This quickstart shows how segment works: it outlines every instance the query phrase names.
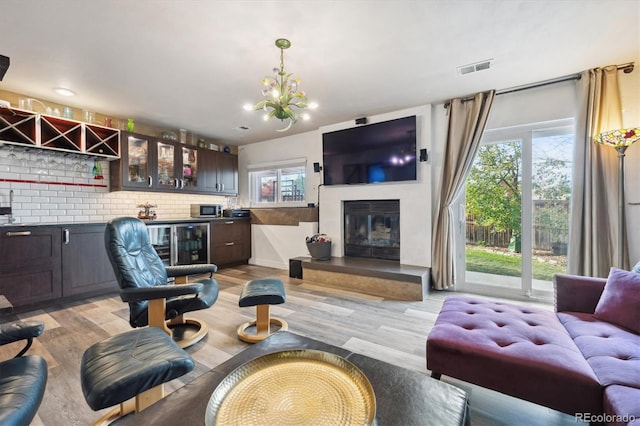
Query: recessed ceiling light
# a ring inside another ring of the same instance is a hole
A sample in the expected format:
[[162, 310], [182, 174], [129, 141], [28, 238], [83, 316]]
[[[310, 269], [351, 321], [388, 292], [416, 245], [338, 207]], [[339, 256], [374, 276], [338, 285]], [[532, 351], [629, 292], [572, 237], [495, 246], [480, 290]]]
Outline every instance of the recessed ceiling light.
[[248, 103], [243, 105], [243, 109], [247, 111], [252, 111], [253, 109], [253, 105]]
[[76, 94], [75, 92], [71, 90], [66, 88], [58, 87], [59, 88], [54, 88], [54, 90], [57, 94], [68, 97], [75, 96]]

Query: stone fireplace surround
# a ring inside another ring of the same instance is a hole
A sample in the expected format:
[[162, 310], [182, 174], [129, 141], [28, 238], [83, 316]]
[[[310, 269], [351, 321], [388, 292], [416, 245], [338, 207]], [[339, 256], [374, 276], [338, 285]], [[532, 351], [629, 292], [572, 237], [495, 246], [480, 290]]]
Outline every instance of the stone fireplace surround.
[[[328, 261], [313, 261], [308, 258], [302, 262], [303, 276], [315, 282], [324, 284], [328, 286], [403, 300], [422, 300], [427, 296], [430, 283], [431, 249], [431, 190], [429, 176], [420, 176], [420, 168], [418, 181], [410, 183], [397, 183], [337, 186], [326, 186], [321, 188], [319, 208], [319, 232], [329, 235], [332, 239], [332, 259]], [[349, 257], [344, 255], [343, 231], [344, 225], [344, 202], [361, 200], [399, 200], [400, 208], [400, 239], [401, 243], [399, 261]]]
[[345, 257], [343, 236], [344, 222], [344, 201], [373, 200], [399, 200], [400, 206], [400, 239], [401, 243], [399, 261], [399, 265], [409, 265], [427, 268], [431, 266], [431, 201], [430, 188], [427, 184], [416, 183], [402, 184], [378, 184], [343, 186], [332, 186], [322, 187], [319, 208], [319, 232], [329, 235], [332, 239], [332, 256], [340, 258]]

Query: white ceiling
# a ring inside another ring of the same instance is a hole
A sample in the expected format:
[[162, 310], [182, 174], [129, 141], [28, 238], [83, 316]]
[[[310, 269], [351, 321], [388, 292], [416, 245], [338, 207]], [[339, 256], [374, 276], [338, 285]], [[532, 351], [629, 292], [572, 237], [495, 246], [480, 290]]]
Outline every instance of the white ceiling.
[[[242, 105], [259, 101], [262, 77], [279, 65], [279, 51], [274, 44], [275, 38], [287, 37], [293, 44], [285, 53], [285, 70], [302, 79], [301, 88], [320, 105], [309, 122], [298, 122], [286, 135], [309, 131], [325, 125], [444, 100], [494, 88], [503, 89], [571, 74], [594, 67], [640, 60], [640, 0], [367, 0], [230, 1], [224, 0], [0, 0], [0, 53], [11, 58], [11, 64], [0, 89], [27, 94], [33, 97], [158, 125], [174, 131], [181, 127], [225, 143], [240, 145], [284, 136], [274, 130], [283, 127], [277, 120], [263, 124], [260, 112], [244, 111]], [[492, 58], [492, 69], [459, 77], [455, 67]], [[51, 90], [62, 85], [78, 93], [74, 98], [63, 98]], [[252, 129], [243, 133], [234, 128], [244, 125]]]

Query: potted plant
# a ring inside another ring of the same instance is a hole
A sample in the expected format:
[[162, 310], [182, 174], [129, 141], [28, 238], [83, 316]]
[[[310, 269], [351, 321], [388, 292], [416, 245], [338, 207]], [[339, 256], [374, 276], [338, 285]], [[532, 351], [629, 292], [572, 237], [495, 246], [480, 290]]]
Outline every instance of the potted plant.
[[310, 237], [306, 237], [306, 244], [312, 259], [317, 260], [329, 260], [331, 257], [331, 238], [325, 234], [315, 234]]

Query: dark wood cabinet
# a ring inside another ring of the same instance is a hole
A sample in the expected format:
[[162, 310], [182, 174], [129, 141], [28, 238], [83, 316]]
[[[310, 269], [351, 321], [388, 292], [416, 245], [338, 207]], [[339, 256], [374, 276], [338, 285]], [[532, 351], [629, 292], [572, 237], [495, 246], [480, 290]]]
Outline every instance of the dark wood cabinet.
[[62, 297], [119, 289], [116, 278], [105, 248], [104, 239], [105, 224], [99, 225], [76, 225], [62, 228]]
[[201, 188], [202, 192], [225, 195], [237, 195], [238, 191], [238, 158], [236, 155], [215, 151], [204, 149], [199, 150], [201, 160], [201, 180], [202, 184]]
[[60, 228], [54, 227], [3, 227], [0, 236], [0, 292], [16, 307], [60, 298], [62, 294], [61, 273], [61, 235]]
[[121, 159], [109, 163], [110, 171], [110, 184], [111, 190], [151, 190], [154, 184], [152, 171], [157, 169], [157, 165], [155, 161], [156, 156], [152, 139], [146, 136], [127, 132], [121, 132]]
[[110, 162], [110, 184], [112, 191], [129, 190], [218, 194], [219, 195], [237, 195], [237, 173], [238, 163], [236, 155], [219, 152], [166, 140], [128, 132], [121, 132], [121, 159]]
[[238, 191], [238, 157], [235, 155], [226, 153], [216, 152], [217, 156], [216, 166], [217, 165], [216, 175], [219, 186], [218, 192], [227, 195], [237, 195]]
[[70, 297], [88, 296], [118, 290], [118, 284], [104, 247], [104, 235], [105, 223], [85, 225], [59, 226], [3, 227], [0, 236], [0, 294], [5, 295], [15, 308], [34, 306], [52, 305]]
[[220, 266], [243, 263], [247, 263], [251, 255], [251, 225], [249, 219], [230, 219], [226, 220], [217, 220], [211, 222], [211, 249], [210, 262]]

